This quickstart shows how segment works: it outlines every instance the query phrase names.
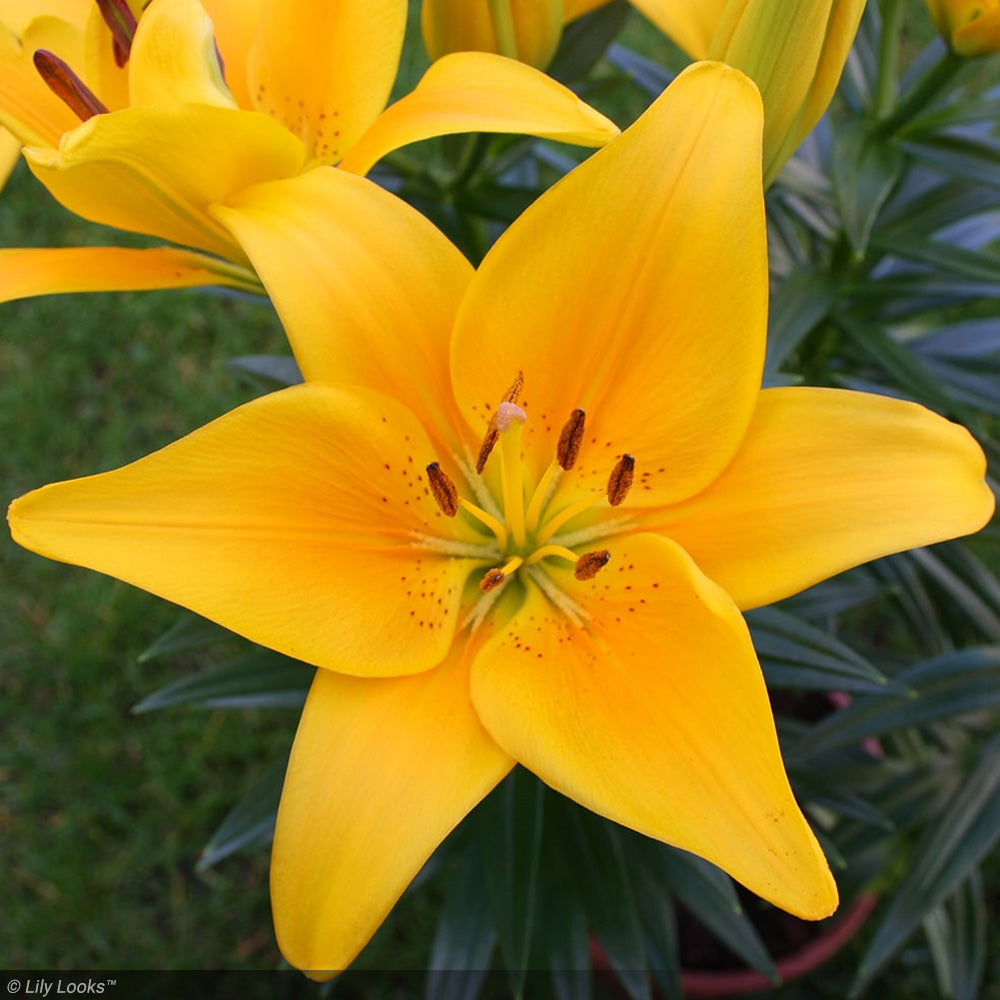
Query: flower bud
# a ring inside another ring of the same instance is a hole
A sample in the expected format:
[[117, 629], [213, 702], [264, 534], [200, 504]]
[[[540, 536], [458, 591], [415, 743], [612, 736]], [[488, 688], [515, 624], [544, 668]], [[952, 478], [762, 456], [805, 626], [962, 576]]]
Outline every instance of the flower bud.
[[863, 12], [864, 0], [682, 0], [632, 0], [633, 4], [696, 59], [720, 60], [741, 70], [754, 80], [761, 92], [765, 108], [764, 147], [765, 185], [769, 184], [823, 114], [833, 96]]
[[937, 28], [954, 52], [961, 56], [972, 57], [987, 55], [1000, 51], [1000, 0], [926, 0], [927, 6]]
[[423, 0], [421, 19], [423, 36], [429, 56], [433, 60], [450, 52], [463, 51], [482, 51], [498, 53], [544, 69], [553, 57], [561, 36], [564, 14], [562, 0]]

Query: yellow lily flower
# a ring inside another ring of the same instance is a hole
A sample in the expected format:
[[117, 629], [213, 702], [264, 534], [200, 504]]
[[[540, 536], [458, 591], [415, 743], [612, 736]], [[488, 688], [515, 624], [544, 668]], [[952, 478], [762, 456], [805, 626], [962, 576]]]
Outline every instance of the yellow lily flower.
[[975, 57], [1000, 52], [1000, 0], [926, 0], [927, 7], [939, 32], [957, 54], [967, 57]]
[[[19, 139], [32, 172], [66, 208], [92, 221], [149, 234], [201, 252], [160, 250], [158, 259], [128, 248], [104, 248], [89, 262], [16, 250], [0, 250], [0, 300], [48, 292], [192, 284], [208, 270], [217, 283], [259, 288], [241, 244], [211, 213], [212, 205], [223, 204], [255, 184], [332, 166], [362, 174], [392, 148], [432, 136], [465, 131], [516, 131], [598, 146], [618, 132], [616, 126], [542, 73], [513, 60], [484, 53], [460, 53], [435, 62], [412, 92], [383, 111], [398, 68], [406, 18], [407, 0], [300, 0], [279, 4], [226, 0], [154, 0], [145, 9], [125, 7], [125, 0], [101, 0], [115, 31], [111, 31], [95, 7], [77, 59], [65, 55], [68, 46], [10, 35], [0, 49], [0, 121]], [[76, 65], [94, 70], [79, 77]]]
[[784, 772], [763, 678], [740, 610], [774, 601], [873, 557], [977, 530], [993, 510], [982, 451], [965, 430], [912, 403], [838, 389], [761, 387], [768, 290], [760, 147], [762, 112], [758, 92], [741, 72], [704, 62], [683, 73], [637, 123], [540, 197], [500, 238], [477, 271], [424, 217], [376, 185], [343, 171], [318, 171], [248, 189], [215, 213], [245, 245], [286, 326], [307, 383], [250, 402], [173, 444], [120, 470], [42, 488], [13, 502], [8, 516], [15, 541], [41, 554], [103, 571], [177, 602], [264, 644], [317, 665], [286, 775], [272, 854], [272, 899], [279, 946], [290, 962], [321, 980], [348, 966], [443, 837], [519, 762], [552, 787], [604, 816], [709, 859], [776, 905], [813, 920], [836, 908], [837, 889]]

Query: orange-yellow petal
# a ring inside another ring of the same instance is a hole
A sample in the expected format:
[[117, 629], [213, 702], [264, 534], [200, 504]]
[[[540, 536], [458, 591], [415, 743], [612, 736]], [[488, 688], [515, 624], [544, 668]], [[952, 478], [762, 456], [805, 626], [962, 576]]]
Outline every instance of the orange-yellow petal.
[[166, 247], [139, 249], [116, 247], [81, 247], [77, 248], [46, 248], [0, 249], [0, 302], [21, 298], [56, 293], [138, 290], [216, 285], [260, 292], [260, 288], [252, 272], [194, 252]]
[[707, 858], [757, 894], [800, 917], [819, 920], [836, 908], [837, 891], [819, 846], [794, 799], [782, 763], [767, 693], [746, 626], [732, 601], [672, 541], [653, 535], [639, 535], [610, 544], [611, 561], [592, 581], [578, 582], [569, 570], [552, 571], [552, 582], [582, 608], [583, 626], [573, 623], [530, 583], [523, 607], [475, 658], [471, 678], [472, 701], [487, 730], [506, 751], [558, 791], [614, 821]]
[[682, 544], [705, 573], [723, 587], [743, 609], [782, 599], [838, 572], [885, 555], [976, 531], [990, 518], [995, 498], [984, 481], [985, 459], [981, 449], [966, 430], [917, 405], [887, 397], [833, 389], [792, 387], [764, 390], [742, 447], [727, 470], [697, 498], [649, 517], [644, 523]]
[[368, 180], [325, 166], [289, 180], [250, 189], [213, 211], [246, 250], [278, 310], [306, 380], [332, 380], [376, 386], [404, 402], [434, 430], [457, 425], [448, 372], [448, 344], [455, 312], [471, 278], [473, 269], [459, 251], [417, 211]]
[[73, 24], [82, 29], [93, 6], [93, 0], [0, 0], [0, 22], [12, 30], [15, 34], [20, 35], [25, 27], [36, 17], [47, 16], [55, 17]]
[[233, 411], [167, 447], [116, 471], [38, 489], [11, 504], [9, 519], [15, 541], [43, 555], [105, 572], [180, 604], [259, 643], [320, 666], [361, 675], [403, 675], [425, 670], [441, 661], [450, 647], [465, 578], [483, 562], [446, 555], [425, 546], [422, 536], [452, 537], [461, 527], [443, 516], [428, 494], [422, 468], [431, 449], [419, 422], [398, 402], [371, 390], [306, 384], [260, 398]]
[[58, 19], [46, 17], [37, 19], [27, 27], [25, 37], [21, 41], [4, 25], [0, 23], [0, 123], [19, 139], [22, 144], [57, 145], [62, 134], [80, 124], [79, 119], [62, 100], [55, 95], [43, 81], [33, 62], [33, 54], [37, 47], [53, 51], [66, 61], [72, 60], [74, 53], [82, 52], [82, 35], [78, 29]]
[[386, 106], [398, 68], [407, 16], [407, 0], [295, 0], [291, 2], [262, 4], [255, 42], [247, 62], [253, 106], [275, 118], [303, 141], [312, 158], [323, 163], [336, 163]]
[[426, 49], [432, 61], [448, 53], [463, 51], [478, 51], [499, 53], [543, 69], [548, 65], [559, 43], [564, 16], [562, 0], [512, 0], [509, 4], [509, 22], [498, 25], [488, 0], [424, 0], [421, 7], [421, 27]]
[[236, 104], [225, 85], [215, 43], [213, 23], [198, 0], [158, 0], [143, 12], [132, 43], [128, 64], [130, 105], [135, 107], [188, 102], [235, 108]]
[[3, 187], [20, 158], [21, 145], [19, 140], [0, 126], [0, 188]]
[[631, 0], [632, 4], [695, 60], [707, 59], [714, 35], [730, 0]]
[[619, 132], [615, 124], [580, 100], [572, 91], [532, 67], [511, 59], [487, 52], [461, 52], [443, 56], [430, 67], [415, 89], [385, 110], [343, 158], [341, 169], [364, 174], [386, 153], [409, 143], [435, 136], [464, 132], [503, 132], [529, 134], [585, 146], [601, 146]]
[[1000, 6], [981, 12], [979, 16], [965, 24], [956, 27], [952, 34], [952, 46], [958, 54], [968, 57], [982, 56], [1000, 52]]
[[371, 680], [319, 671], [308, 696], [292, 752], [280, 806], [271, 863], [271, 898], [278, 944], [288, 961], [317, 979], [327, 979], [352, 961], [433, 851], [457, 823], [511, 769], [512, 761], [484, 731], [469, 703], [467, 658], [459, 645], [445, 663], [414, 677]]
[[620, 453], [632, 453], [643, 480], [642, 502], [655, 503], [683, 498], [701, 489], [721, 471], [741, 441], [759, 389], [766, 323], [767, 273], [760, 156], [761, 111], [758, 93], [743, 74], [718, 64], [700, 63], [683, 73], [636, 123], [544, 194], [500, 237], [479, 268], [459, 311], [452, 348], [452, 378], [458, 399], [473, 430], [482, 435], [489, 415], [519, 370], [524, 374], [525, 440], [529, 477], [536, 481], [555, 453], [560, 428], [576, 407], [586, 411], [587, 434], [573, 481], [603, 491], [611, 465]]
[[298, 141], [265, 115], [233, 109], [189, 104], [148, 108], [132, 108], [92, 118], [64, 137], [59, 149], [25, 149], [25, 156], [34, 174], [67, 209], [89, 220], [158, 237], [240, 261], [245, 257], [227, 231], [206, 213], [207, 207], [253, 184], [300, 173], [304, 154]]
[[215, 28], [215, 37], [222, 59], [226, 84], [241, 108], [252, 109], [253, 105], [249, 87], [247, 60], [257, 29], [264, 0], [202, 0], [202, 5], [211, 18]]

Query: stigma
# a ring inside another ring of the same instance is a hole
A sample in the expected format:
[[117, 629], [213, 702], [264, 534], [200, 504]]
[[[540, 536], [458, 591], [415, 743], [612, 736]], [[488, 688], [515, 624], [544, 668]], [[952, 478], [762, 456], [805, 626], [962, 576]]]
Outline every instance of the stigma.
[[[628, 498], [635, 473], [635, 456], [620, 454], [609, 472], [605, 490], [590, 489], [581, 494], [557, 488], [561, 480], [570, 479], [585, 441], [586, 413], [581, 407], [570, 412], [561, 428], [552, 461], [535, 483], [527, 480], [522, 449], [523, 431], [529, 416], [518, 402], [524, 381], [520, 372], [493, 412], [482, 441], [473, 467], [464, 467], [470, 491], [462, 491], [436, 460], [425, 465], [429, 492], [440, 511], [449, 518], [464, 516], [472, 520], [481, 531], [492, 536], [501, 560], [485, 569], [479, 580], [479, 589], [491, 602], [507, 582], [524, 572], [561, 608], [572, 608], [571, 617], [579, 617], [574, 603], [556, 587], [550, 570], [560, 564], [571, 568], [576, 581], [592, 581], [611, 560], [610, 551], [569, 544], [575, 536], [593, 540], [602, 536], [600, 518], [595, 526], [593, 511], [618, 509]], [[496, 498], [483, 477], [490, 461], [499, 461], [500, 495]], [[574, 521], [590, 512], [586, 529], [574, 531]], [[461, 493], [470, 492], [479, 502], [470, 499]], [[615, 533], [609, 525], [604, 535]]]

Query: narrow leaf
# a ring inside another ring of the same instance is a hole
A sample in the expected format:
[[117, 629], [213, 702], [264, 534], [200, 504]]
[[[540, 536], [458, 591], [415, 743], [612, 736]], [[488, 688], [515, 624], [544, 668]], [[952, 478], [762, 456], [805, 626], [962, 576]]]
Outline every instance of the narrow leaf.
[[196, 704], [204, 708], [300, 708], [304, 700], [316, 668], [269, 650], [258, 649], [249, 654], [192, 675], [186, 676], [149, 695], [133, 707], [132, 711], [138, 714], [182, 704]]
[[198, 870], [206, 870], [237, 851], [253, 847], [261, 847], [270, 843], [273, 837], [276, 816], [287, 764], [287, 757], [283, 757], [268, 768], [251, 786], [240, 801], [231, 809], [203, 849], [197, 863]]
[[856, 996], [908, 938], [934, 908], [956, 890], [1000, 839], [1000, 736], [996, 736], [981, 751], [972, 770], [938, 822], [926, 831], [862, 960], [852, 992]]
[[425, 994], [428, 1000], [473, 1000], [477, 997], [490, 966], [497, 936], [491, 908], [483, 904], [482, 859], [477, 838], [471, 837], [450, 881], [437, 926], [431, 951]]

